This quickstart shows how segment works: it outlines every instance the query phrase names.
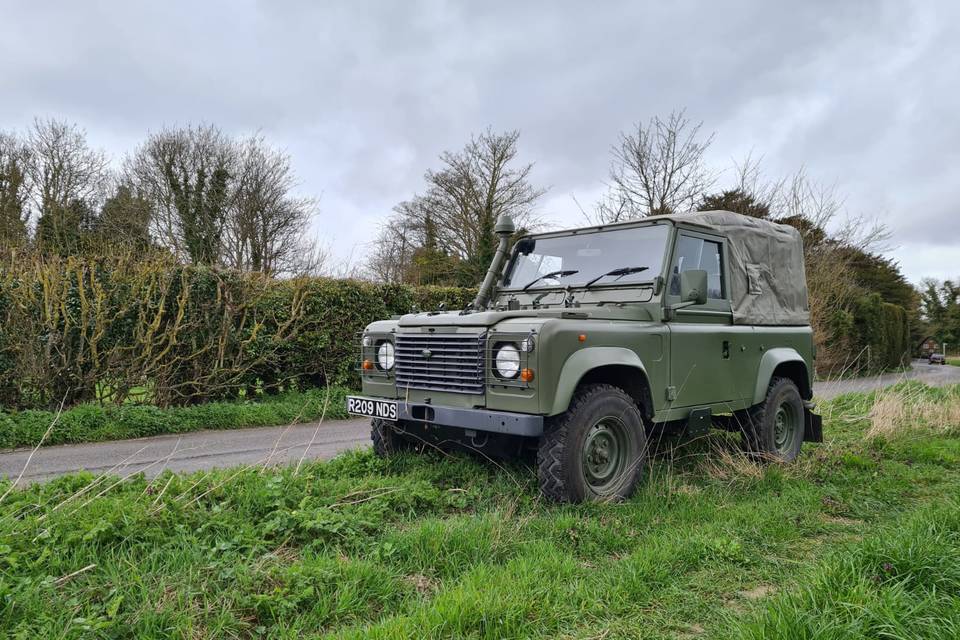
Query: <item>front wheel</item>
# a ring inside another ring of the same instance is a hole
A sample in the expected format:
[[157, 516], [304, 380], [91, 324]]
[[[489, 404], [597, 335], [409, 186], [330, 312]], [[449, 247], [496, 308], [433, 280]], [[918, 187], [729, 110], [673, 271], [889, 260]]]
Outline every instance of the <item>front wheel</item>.
[[374, 453], [378, 456], [384, 458], [389, 457], [401, 451], [411, 450], [413, 447], [412, 443], [400, 434], [403, 430], [399, 423], [394, 423], [379, 419], [373, 419], [371, 422], [371, 437]]
[[800, 452], [804, 437], [804, 407], [798, 388], [792, 380], [785, 378], [774, 378], [770, 383], [764, 402], [748, 410], [742, 429], [745, 447], [751, 453], [767, 459], [791, 462], [797, 458]]
[[624, 391], [611, 385], [593, 384], [578, 389], [567, 412], [552, 419], [540, 441], [537, 456], [540, 487], [544, 496], [558, 502], [574, 502], [624, 499], [632, 493], [646, 463], [646, 440], [643, 422], [636, 404]]

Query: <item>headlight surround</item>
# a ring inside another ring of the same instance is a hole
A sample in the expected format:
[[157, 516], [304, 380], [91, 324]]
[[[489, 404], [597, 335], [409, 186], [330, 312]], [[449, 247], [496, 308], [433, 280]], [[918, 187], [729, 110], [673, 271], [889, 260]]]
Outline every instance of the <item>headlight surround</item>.
[[520, 352], [517, 345], [513, 343], [502, 343], [496, 347], [494, 358], [494, 366], [496, 374], [503, 379], [514, 379], [520, 374]]
[[389, 371], [395, 366], [395, 348], [392, 342], [388, 340], [382, 340], [376, 344], [376, 358], [378, 367], [382, 370]]

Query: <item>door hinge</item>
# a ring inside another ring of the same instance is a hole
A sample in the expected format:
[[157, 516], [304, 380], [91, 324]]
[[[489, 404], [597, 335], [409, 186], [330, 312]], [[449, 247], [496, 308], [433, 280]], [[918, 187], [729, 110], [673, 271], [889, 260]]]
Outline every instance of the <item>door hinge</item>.
[[667, 386], [666, 391], [666, 399], [669, 401], [673, 401], [677, 399], [677, 392], [675, 386]]

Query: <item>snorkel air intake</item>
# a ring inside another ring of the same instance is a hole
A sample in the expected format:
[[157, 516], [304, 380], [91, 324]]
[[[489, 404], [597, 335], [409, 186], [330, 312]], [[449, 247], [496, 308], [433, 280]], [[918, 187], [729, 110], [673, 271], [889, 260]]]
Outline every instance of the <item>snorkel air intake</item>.
[[500, 216], [495, 226], [494, 231], [499, 238], [499, 242], [495, 254], [481, 286], [471, 307], [476, 310], [485, 310], [494, 288], [494, 284], [502, 268], [507, 255], [509, 242], [516, 229], [512, 219], [505, 214]]

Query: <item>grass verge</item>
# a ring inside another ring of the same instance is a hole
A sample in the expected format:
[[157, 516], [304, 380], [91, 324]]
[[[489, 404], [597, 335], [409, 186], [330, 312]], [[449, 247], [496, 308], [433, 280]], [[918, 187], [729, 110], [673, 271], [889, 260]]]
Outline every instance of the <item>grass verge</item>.
[[[149, 405], [112, 405], [84, 404], [63, 411], [54, 428], [44, 441], [44, 445], [105, 441], [208, 429], [232, 429], [248, 427], [283, 425], [295, 422], [306, 422], [320, 418], [326, 405], [325, 417], [331, 419], [346, 418], [344, 398], [349, 390], [338, 387], [300, 392], [293, 392], [246, 401], [214, 402], [188, 407], [162, 409]], [[55, 417], [55, 412], [28, 410], [14, 413], [0, 412], [0, 448], [35, 447]]]
[[[14, 637], [527, 638], [726, 638], [957, 637], [960, 602], [960, 425], [945, 422], [925, 405], [960, 405], [960, 387], [936, 389], [905, 382], [889, 392], [844, 396], [824, 405], [826, 444], [808, 447], [796, 465], [759, 467], [743, 458], [727, 434], [662, 444], [638, 493], [627, 503], [559, 506], [540, 501], [532, 470], [522, 464], [496, 465], [461, 456], [405, 455], [384, 461], [365, 451], [294, 469], [242, 469], [124, 481], [79, 474], [11, 493], [0, 504], [0, 634]], [[919, 408], [908, 423], [883, 407], [897, 396]]]

